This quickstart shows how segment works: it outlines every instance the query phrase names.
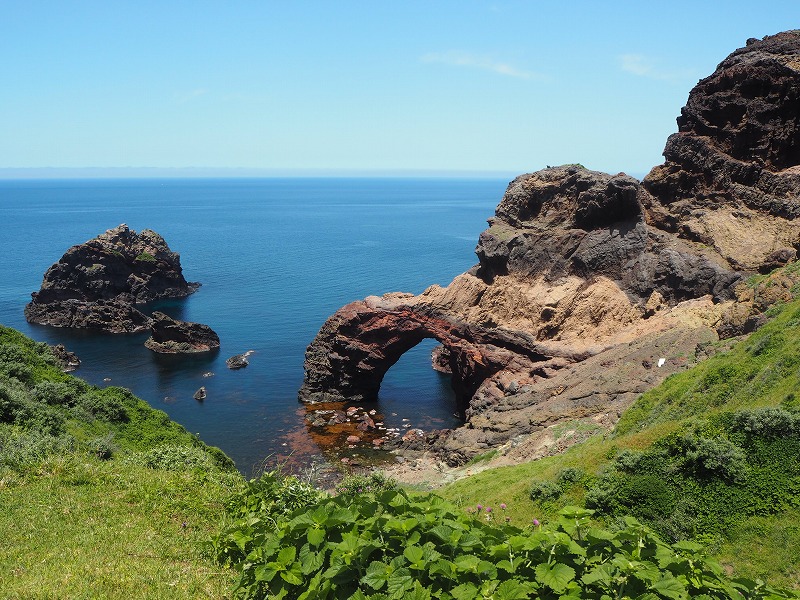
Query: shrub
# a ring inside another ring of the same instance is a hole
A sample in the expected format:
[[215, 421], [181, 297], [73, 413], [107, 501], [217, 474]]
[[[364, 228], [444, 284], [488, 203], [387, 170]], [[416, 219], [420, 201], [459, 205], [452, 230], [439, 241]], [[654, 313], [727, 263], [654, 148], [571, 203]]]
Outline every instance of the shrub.
[[776, 438], [788, 436], [794, 436], [800, 434], [800, 415], [778, 407], [769, 407], [765, 408], [739, 411], [732, 416], [731, 431], [743, 433], [748, 436], [757, 436], [767, 438]]
[[700, 478], [721, 477], [732, 482], [741, 481], [747, 472], [748, 466], [744, 450], [724, 437], [699, 437], [693, 433], [687, 433], [676, 438], [672, 444], [671, 453], [677, 456], [677, 463], [683, 468], [693, 473]]
[[0, 463], [16, 471], [22, 471], [34, 469], [50, 456], [73, 451], [75, 446], [75, 441], [71, 436], [65, 435], [55, 436], [38, 430], [26, 430], [16, 427], [2, 427], [0, 431]]
[[562, 494], [562, 488], [554, 482], [546, 480], [542, 480], [533, 482], [530, 493], [530, 499], [534, 501], [547, 502], [553, 501], [559, 498]]
[[163, 444], [142, 452], [135, 453], [127, 457], [124, 462], [153, 469], [172, 471], [184, 471], [197, 469], [208, 470], [214, 466], [214, 459], [203, 449], [198, 447]]
[[88, 452], [100, 460], [110, 460], [117, 449], [115, 445], [112, 443], [113, 437], [113, 432], [104, 436], [91, 439], [87, 444]]
[[112, 422], [124, 422], [128, 420], [128, 415], [122, 402], [113, 394], [106, 393], [106, 390], [94, 389], [83, 394], [77, 399], [76, 408], [79, 412], [91, 418], [95, 418]]
[[366, 493], [378, 494], [384, 491], [397, 489], [397, 482], [392, 478], [387, 477], [383, 472], [375, 471], [367, 475], [359, 474], [352, 474], [343, 478], [336, 489], [337, 493], [341, 495], [354, 495]]
[[556, 482], [562, 490], [566, 491], [566, 489], [573, 485], [584, 483], [588, 478], [587, 473], [582, 469], [575, 467], [568, 467], [560, 470], [556, 477]]
[[43, 381], [38, 383], [32, 388], [31, 393], [32, 398], [38, 402], [56, 406], [62, 406], [69, 407], [74, 406], [77, 400], [78, 394], [76, 387], [66, 382]]

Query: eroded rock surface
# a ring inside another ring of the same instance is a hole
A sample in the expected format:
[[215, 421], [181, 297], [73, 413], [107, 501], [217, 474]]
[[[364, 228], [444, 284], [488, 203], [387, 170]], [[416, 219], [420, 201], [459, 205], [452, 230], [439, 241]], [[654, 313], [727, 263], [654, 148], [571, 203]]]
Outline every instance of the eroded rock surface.
[[150, 323], [151, 337], [145, 341], [145, 346], [155, 352], [173, 354], [206, 352], [220, 348], [220, 340], [218, 336], [209, 326], [198, 323], [176, 320], [161, 312], [157, 311], [152, 314]]
[[[445, 287], [433, 286], [420, 295], [394, 293], [348, 304], [328, 319], [306, 352], [305, 379], [298, 397], [305, 402], [375, 399], [387, 369], [420, 340], [434, 337], [444, 347], [434, 356], [438, 370], [450, 371], [459, 406], [467, 424], [440, 436], [431, 445], [449, 465], [462, 464], [476, 454], [577, 418], [608, 428], [634, 399], [668, 375], [702, 359], [710, 342], [757, 328], [769, 292], [758, 296], [742, 282], [753, 273], [769, 271], [795, 259], [800, 237], [800, 34], [797, 30], [750, 42], [721, 63], [714, 74], [698, 83], [678, 119], [679, 131], [667, 140], [664, 165], [654, 168], [642, 183], [622, 173], [613, 176], [570, 164], [520, 176], [512, 181], [475, 250], [480, 264]], [[778, 282], [777, 301], [795, 282]]]
[[181, 298], [193, 293], [200, 284], [187, 282], [183, 276], [179, 255], [171, 251], [162, 236], [148, 229], [138, 234], [122, 224], [84, 243], [71, 247], [59, 260], [46, 271], [40, 291], [32, 293], [32, 300], [25, 308], [25, 315], [28, 322], [54, 326], [99, 329], [114, 333], [145, 331], [149, 326], [149, 318], [137, 309], [136, 305], [166, 298]]

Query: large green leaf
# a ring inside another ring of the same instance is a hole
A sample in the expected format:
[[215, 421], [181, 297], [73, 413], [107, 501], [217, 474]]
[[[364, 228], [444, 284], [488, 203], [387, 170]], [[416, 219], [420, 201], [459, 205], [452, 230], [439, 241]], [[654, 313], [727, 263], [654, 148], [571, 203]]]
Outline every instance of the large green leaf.
[[575, 569], [561, 563], [555, 563], [551, 565], [545, 563], [541, 563], [535, 568], [536, 579], [538, 582], [549, 587], [555, 592], [559, 594], [564, 593], [568, 584], [575, 578]]
[[672, 577], [668, 577], [660, 580], [653, 584], [650, 589], [655, 591], [663, 597], [669, 598], [674, 600], [678, 600], [688, 597], [685, 587], [676, 579]]
[[515, 580], [506, 580], [498, 586], [493, 596], [494, 600], [524, 600], [530, 598], [531, 594], [536, 590], [535, 585], [529, 582], [522, 582]]

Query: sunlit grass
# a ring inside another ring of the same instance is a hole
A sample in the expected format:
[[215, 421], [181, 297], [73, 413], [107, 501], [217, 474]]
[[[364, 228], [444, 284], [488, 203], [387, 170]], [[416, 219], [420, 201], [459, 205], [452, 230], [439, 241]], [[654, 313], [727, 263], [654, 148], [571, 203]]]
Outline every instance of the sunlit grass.
[[203, 545], [218, 526], [223, 512], [222, 501], [240, 480], [236, 474], [203, 475], [199, 473], [160, 471], [122, 464], [118, 461], [106, 462], [69, 456], [47, 460], [37, 475], [0, 477], [0, 589], [6, 598], [228, 598], [235, 578], [233, 573], [218, 566], [203, 555]]

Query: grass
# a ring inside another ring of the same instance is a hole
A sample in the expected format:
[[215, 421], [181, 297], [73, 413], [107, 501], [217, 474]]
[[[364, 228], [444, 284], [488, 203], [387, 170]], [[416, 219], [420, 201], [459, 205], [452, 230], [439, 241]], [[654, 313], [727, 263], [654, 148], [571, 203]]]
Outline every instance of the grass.
[[97, 388], [62, 372], [46, 344], [36, 343], [16, 331], [0, 326], [0, 547], [0, 588], [3, 598], [228, 598], [236, 577], [204, 554], [204, 547], [223, 521], [225, 499], [245, 484], [228, 457], [218, 449], [210, 447], [123, 387]]
[[[555, 482], [563, 470], [574, 467], [584, 470], [590, 479], [599, 477], [609, 468], [615, 456], [625, 449], [644, 451], [691, 423], [704, 423], [722, 413], [767, 406], [780, 406], [792, 410], [800, 409], [800, 301], [795, 301], [772, 310], [773, 319], [746, 340], [733, 344], [730, 350], [707, 359], [688, 371], [671, 376], [661, 385], [646, 393], [624, 413], [615, 431], [594, 437], [572, 447], [563, 454], [515, 466], [486, 470], [443, 487], [437, 493], [467, 509], [478, 504], [496, 506], [507, 504], [505, 513], [515, 525], [525, 525], [535, 518], [543, 523], [555, 521], [558, 510], [568, 504], [583, 504], [586, 488], [578, 485], [566, 485], [562, 496], [554, 500], [532, 501], [529, 495], [535, 481]], [[734, 575], [768, 580], [771, 585], [800, 590], [800, 509], [791, 508], [777, 514], [743, 515], [740, 524], [724, 534], [697, 539], [708, 544], [708, 550]], [[614, 527], [615, 517], [601, 517], [601, 524]]]
[[106, 462], [69, 455], [47, 459], [35, 473], [21, 477], [9, 472], [0, 475], [0, 559], [0, 586], [4, 598], [227, 598], [235, 578], [234, 573], [217, 565], [202, 553], [203, 543], [214, 533], [224, 513], [222, 501], [241, 481], [236, 474], [222, 473], [210, 477], [202, 472], [178, 472], [148, 469], [115, 461]]

